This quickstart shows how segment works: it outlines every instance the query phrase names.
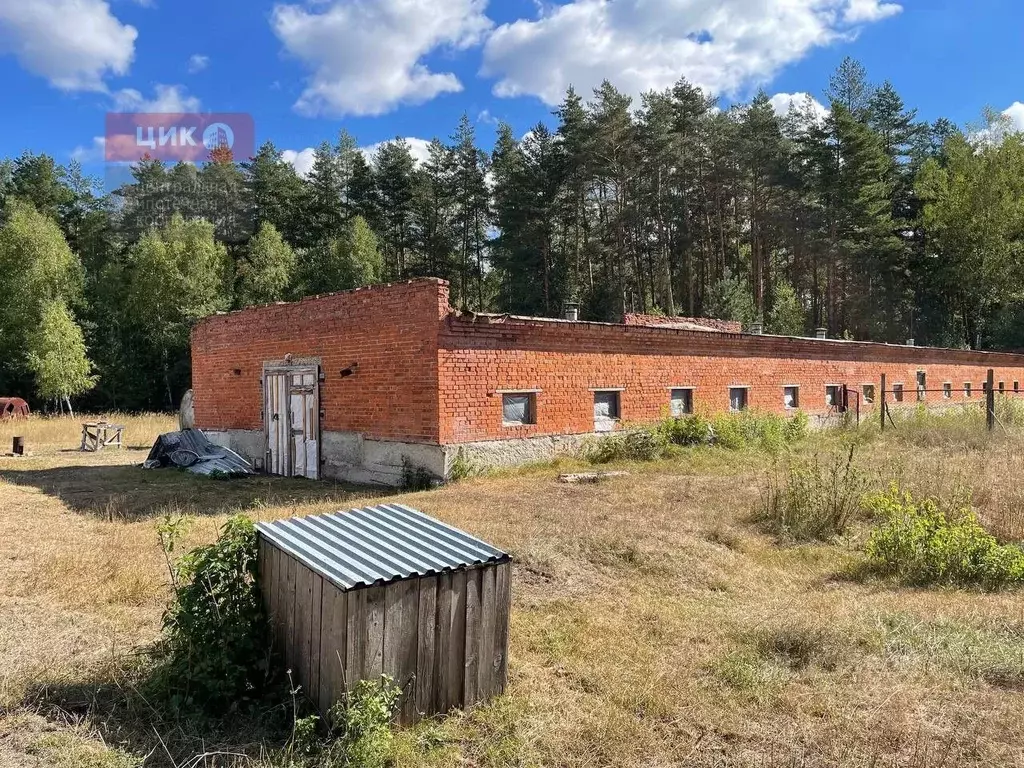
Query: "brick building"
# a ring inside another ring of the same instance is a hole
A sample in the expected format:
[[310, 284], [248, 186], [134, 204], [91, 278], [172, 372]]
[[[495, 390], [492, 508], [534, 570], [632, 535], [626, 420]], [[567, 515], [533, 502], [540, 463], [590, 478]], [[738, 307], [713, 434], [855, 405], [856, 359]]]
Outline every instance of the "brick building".
[[822, 419], [836, 412], [845, 391], [869, 414], [874, 407], [881, 375], [886, 375], [893, 398], [936, 405], [979, 402], [988, 368], [1005, 391], [1017, 392], [1024, 377], [1024, 355], [738, 333], [736, 327], [697, 319], [631, 316], [622, 324], [457, 313], [448, 306], [448, 283], [431, 278], [240, 310], [207, 318], [194, 329], [192, 342], [195, 425], [270, 472], [391, 484], [400, 482], [405, 468], [418, 468], [443, 477], [459, 449], [477, 464], [508, 464], [544, 457], [576, 446], [586, 436], [619, 428], [621, 424], [654, 422], [669, 413], [708, 413], [749, 408], [780, 413], [804, 412]]

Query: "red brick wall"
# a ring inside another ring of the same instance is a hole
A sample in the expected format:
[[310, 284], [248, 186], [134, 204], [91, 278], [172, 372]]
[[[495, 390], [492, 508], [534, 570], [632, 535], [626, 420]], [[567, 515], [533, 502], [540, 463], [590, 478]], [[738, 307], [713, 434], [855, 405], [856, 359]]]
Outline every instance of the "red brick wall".
[[[325, 379], [321, 386], [322, 429], [361, 432], [370, 437], [438, 443], [438, 398], [437, 357], [439, 321], [448, 311], [448, 284], [434, 278], [376, 287], [306, 299], [290, 304], [269, 305], [206, 318], [192, 333], [193, 385], [197, 426], [208, 430], [261, 429], [261, 376], [264, 362], [280, 360], [290, 353], [294, 358], [321, 357]], [[342, 377], [339, 372], [358, 362], [354, 375]]]
[[623, 324], [633, 326], [663, 327], [668, 326], [684, 327], [688, 325], [695, 325], [715, 331], [740, 334], [743, 330], [742, 322], [707, 318], [691, 318], [687, 317], [637, 314], [625, 314]]
[[[945, 381], [953, 382], [953, 398], [947, 402], [940, 391], [926, 394], [928, 403], [964, 402], [963, 383], [972, 381], [973, 403], [982, 400], [981, 384], [989, 367], [996, 368], [996, 381], [1004, 380], [1010, 392], [1014, 381], [1024, 381], [1024, 356], [767, 336], [743, 336], [648, 327], [586, 323], [575, 324], [509, 319], [502, 323], [485, 324], [449, 317], [440, 335], [441, 437], [442, 444], [548, 435], [593, 432], [593, 388], [625, 388], [619, 397], [624, 422], [649, 422], [661, 418], [668, 408], [670, 387], [694, 387], [694, 407], [699, 413], [728, 410], [728, 386], [749, 385], [749, 408], [784, 413], [783, 385], [800, 385], [800, 409], [812, 414], [829, 412], [825, 402], [825, 385], [846, 384], [852, 388], [872, 382], [878, 391], [880, 375], [886, 372], [889, 384], [904, 383], [906, 405], [916, 401], [916, 371], [925, 370], [928, 389], [940, 389]], [[502, 398], [495, 390], [537, 389], [537, 425], [517, 427], [502, 426]]]

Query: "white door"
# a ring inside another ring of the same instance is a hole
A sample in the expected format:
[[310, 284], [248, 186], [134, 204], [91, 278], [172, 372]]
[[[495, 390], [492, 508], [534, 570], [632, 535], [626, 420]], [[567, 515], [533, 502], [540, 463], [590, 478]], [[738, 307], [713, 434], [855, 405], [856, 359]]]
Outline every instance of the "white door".
[[267, 446], [267, 470], [274, 474], [319, 479], [319, 393], [317, 368], [308, 367], [268, 368], [264, 377], [265, 403], [265, 427]]

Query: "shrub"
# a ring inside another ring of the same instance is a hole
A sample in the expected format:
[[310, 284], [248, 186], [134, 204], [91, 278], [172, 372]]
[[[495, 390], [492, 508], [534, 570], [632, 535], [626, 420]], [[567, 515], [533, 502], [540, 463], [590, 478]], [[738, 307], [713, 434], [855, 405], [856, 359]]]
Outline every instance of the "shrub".
[[324, 764], [341, 768], [384, 768], [392, 751], [393, 737], [391, 722], [401, 691], [388, 676], [382, 676], [380, 681], [360, 681], [354, 689], [331, 708], [332, 737], [336, 739], [330, 746]]
[[714, 436], [711, 424], [707, 419], [699, 415], [692, 415], [683, 417], [665, 419], [659, 426], [660, 431], [667, 441], [673, 444], [686, 446], [710, 444]]
[[816, 455], [813, 459], [793, 464], [783, 473], [776, 469], [767, 476], [755, 517], [767, 523], [776, 533], [800, 540], [827, 540], [843, 535], [861, 508], [862, 497], [867, 488], [866, 479], [854, 463], [855, 448], [851, 446], [848, 452], [834, 453], [826, 462]]
[[623, 451], [625, 458], [635, 461], [652, 461], [661, 457], [665, 450], [667, 443], [661, 434], [655, 430], [641, 429], [634, 429], [625, 433], [623, 440]]
[[215, 715], [234, 710], [260, 696], [269, 680], [270, 666], [269, 630], [257, 583], [257, 544], [255, 526], [249, 518], [239, 515], [228, 520], [215, 543], [195, 549], [173, 564], [170, 557], [182, 528], [166, 520], [160, 528], [161, 541], [171, 568], [174, 596], [163, 617], [163, 639], [156, 649], [160, 664], [152, 681], [158, 692], [167, 695], [175, 710], [201, 710]]
[[662, 457], [667, 447], [667, 441], [659, 428], [634, 428], [626, 431], [601, 437], [587, 443], [583, 450], [583, 457], [591, 463], [602, 464], [614, 461], [652, 461]]
[[868, 569], [881, 574], [893, 576], [908, 584], [923, 585], [941, 584], [963, 586], [980, 586], [990, 590], [1024, 582], [1024, 551], [1016, 545], [1000, 545], [994, 537], [983, 529], [970, 507], [955, 507], [947, 515], [933, 498], [918, 501], [894, 486], [886, 493], [877, 495], [869, 500], [868, 507], [883, 522], [872, 531], [867, 546]]

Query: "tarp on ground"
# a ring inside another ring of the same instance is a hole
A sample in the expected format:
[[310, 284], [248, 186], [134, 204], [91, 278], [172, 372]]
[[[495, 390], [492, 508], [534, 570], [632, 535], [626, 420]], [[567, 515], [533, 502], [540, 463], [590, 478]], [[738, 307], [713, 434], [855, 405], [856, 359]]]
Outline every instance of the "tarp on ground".
[[207, 475], [243, 476], [255, 474], [251, 464], [239, 455], [227, 448], [213, 444], [201, 430], [189, 429], [165, 434], [158, 437], [143, 467], [149, 469], [168, 467], [180, 467], [196, 474]]

